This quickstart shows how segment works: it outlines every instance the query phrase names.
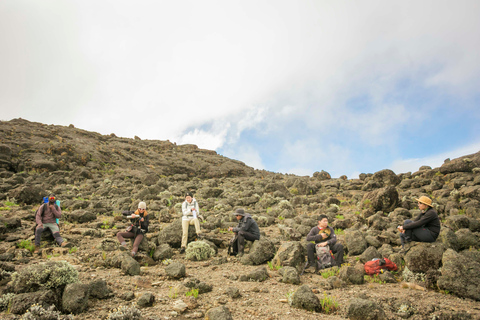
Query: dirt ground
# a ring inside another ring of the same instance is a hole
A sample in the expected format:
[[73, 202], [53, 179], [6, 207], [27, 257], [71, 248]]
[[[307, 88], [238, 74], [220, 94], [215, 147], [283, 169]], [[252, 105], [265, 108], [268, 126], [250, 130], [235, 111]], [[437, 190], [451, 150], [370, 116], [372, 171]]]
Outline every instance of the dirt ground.
[[[98, 279], [104, 279], [113, 293], [113, 297], [105, 300], [90, 299], [88, 312], [75, 316], [75, 319], [105, 319], [110, 311], [122, 305], [131, 305], [144, 293], [149, 292], [155, 295], [155, 302], [152, 307], [141, 309], [144, 319], [203, 319], [207, 310], [213, 307], [224, 305], [230, 310], [234, 319], [319, 319], [334, 319], [345, 318], [350, 299], [357, 297], [367, 297], [382, 305], [388, 319], [399, 319], [403, 316], [397, 313], [396, 307], [398, 303], [408, 301], [416, 311], [409, 319], [449, 319], [447, 315], [464, 311], [472, 315], [472, 319], [480, 319], [480, 303], [472, 300], [459, 298], [449, 294], [426, 290], [419, 286], [412, 288], [401, 282], [390, 284], [367, 282], [362, 285], [349, 285], [340, 289], [324, 290], [325, 278], [310, 271], [301, 276], [302, 285], [309, 285], [321, 300], [326, 295], [338, 303], [338, 309], [330, 314], [321, 314], [293, 308], [286, 302], [288, 294], [298, 289], [298, 285], [286, 284], [281, 282], [282, 277], [276, 269], [271, 270], [267, 264], [260, 266], [246, 266], [239, 263], [235, 257], [227, 257], [226, 249], [219, 249], [217, 256], [207, 261], [187, 261], [184, 254], [179, 254], [177, 248], [171, 260], [185, 264], [187, 274], [186, 278], [179, 280], [171, 280], [166, 277], [163, 264], [141, 266], [141, 276], [125, 276], [119, 268], [94, 267], [89, 263], [85, 263], [85, 257], [96, 257], [101, 259], [103, 253], [97, 247], [102, 239], [82, 237], [74, 232], [76, 226], [72, 225], [63, 229], [64, 237], [77, 244], [78, 250], [70, 254], [62, 248], [55, 248], [57, 253], [47, 259], [54, 260], [66, 260], [77, 268], [81, 282], [86, 283]], [[183, 282], [193, 278], [197, 279], [213, 286], [213, 291], [201, 294], [196, 299], [184, 295], [189, 289], [183, 286]], [[242, 282], [237, 279], [242, 275], [248, 273], [260, 267], [266, 267], [270, 276], [265, 282]], [[174, 311], [173, 306], [177, 299], [183, 300], [190, 307], [182, 314]], [[239, 289], [241, 296], [234, 299], [225, 294], [228, 287], [235, 287]], [[42, 262], [47, 260], [40, 256], [31, 256], [28, 264], [18, 264], [17, 269], [29, 264]], [[279, 236], [276, 227], [272, 226], [264, 229], [269, 237]], [[122, 295], [127, 291], [133, 292], [136, 298], [128, 302], [122, 299]], [[119, 230], [106, 230], [106, 238], [116, 239], [115, 234]], [[0, 319], [15, 319], [14, 315], [0, 314]], [[224, 257], [227, 263], [217, 264], [220, 257]], [[347, 257], [347, 261], [354, 263], [355, 257]], [[2, 241], [1, 245], [4, 249], [8, 244]], [[141, 259], [145, 253], [139, 253]]]

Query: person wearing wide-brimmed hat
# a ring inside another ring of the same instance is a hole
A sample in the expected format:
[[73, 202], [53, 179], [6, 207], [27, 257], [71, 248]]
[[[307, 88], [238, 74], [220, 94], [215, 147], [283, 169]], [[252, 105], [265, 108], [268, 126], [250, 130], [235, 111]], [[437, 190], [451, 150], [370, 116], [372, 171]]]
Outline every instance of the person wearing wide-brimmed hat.
[[400, 234], [401, 242], [404, 249], [406, 244], [412, 241], [423, 242], [435, 242], [440, 232], [441, 224], [437, 213], [433, 208], [432, 201], [433, 200], [426, 196], [422, 196], [417, 199], [418, 206], [421, 212], [413, 221], [409, 219], [405, 220], [403, 225], [398, 227]]
[[237, 227], [230, 227], [228, 231], [233, 231], [236, 235], [231, 244], [232, 246], [233, 252], [232, 254], [238, 257], [243, 256], [244, 252], [245, 240], [254, 241], [260, 239], [260, 232], [259, 228], [257, 224], [253, 219], [250, 214], [246, 213], [243, 209], [240, 208], [235, 210], [234, 214], [238, 222]]

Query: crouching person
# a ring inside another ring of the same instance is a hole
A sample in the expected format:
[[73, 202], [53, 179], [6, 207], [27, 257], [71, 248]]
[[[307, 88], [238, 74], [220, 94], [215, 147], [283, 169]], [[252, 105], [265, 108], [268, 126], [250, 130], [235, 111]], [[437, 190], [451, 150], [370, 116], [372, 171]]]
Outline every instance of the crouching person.
[[41, 205], [36, 213], [36, 224], [37, 224], [35, 232], [35, 248], [34, 253], [39, 253], [40, 247], [41, 236], [43, 231], [49, 229], [58, 244], [63, 247], [67, 246], [67, 242], [60, 236], [59, 227], [56, 219], [61, 219], [61, 209], [56, 203], [56, 198], [54, 194], [50, 194], [48, 197], [48, 202]]
[[145, 235], [148, 231], [149, 219], [148, 214], [146, 210], [146, 202], [139, 202], [137, 211], [125, 211], [121, 213], [129, 219], [131, 219], [131, 223], [124, 232], [117, 233], [117, 238], [121, 245], [120, 250], [127, 250], [127, 246], [126, 242], [124, 238], [133, 238], [134, 240], [133, 249], [132, 247], [131, 255], [133, 258], [137, 254], [139, 246]]
[[[308, 254], [307, 268], [312, 267], [316, 268], [316, 246], [323, 246], [321, 247], [329, 246], [330, 250], [331, 250], [335, 257], [335, 264], [340, 267], [343, 262], [343, 258], [344, 250], [342, 243], [337, 242], [337, 238], [335, 234], [334, 229], [328, 226], [328, 219], [326, 215], [320, 215], [319, 218], [317, 227], [313, 227], [305, 239], [310, 242], [307, 245], [307, 256]], [[315, 241], [313, 243], [309, 241]]]
[[245, 240], [254, 241], [260, 239], [260, 233], [259, 228], [257, 224], [253, 219], [249, 213], [245, 213], [244, 209], [237, 209], [233, 214], [235, 215], [238, 222], [237, 228], [231, 227], [227, 230], [235, 232], [235, 236], [231, 243], [232, 249], [232, 255], [239, 257], [243, 256], [244, 252]]

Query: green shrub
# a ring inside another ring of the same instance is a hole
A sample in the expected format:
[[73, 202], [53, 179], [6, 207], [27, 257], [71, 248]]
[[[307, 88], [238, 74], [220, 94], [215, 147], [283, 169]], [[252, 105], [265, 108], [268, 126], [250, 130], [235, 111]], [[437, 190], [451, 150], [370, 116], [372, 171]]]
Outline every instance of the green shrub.
[[12, 293], [8, 293], [3, 295], [0, 297], [0, 310], [6, 310], [10, 305], [12, 301], [15, 296], [16, 295]]
[[40, 265], [32, 265], [12, 274], [12, 287], [17, 289], [17, 292], [29, 292], [36, 291], [43, 288], [57, 288], [70, 283], [74, 283], [78, 282], [78, 271], [70, 264], [64, 261], [57, 262], [53, 261], [48, 262]]
[[20, 318], [23, 320], [67, 320], [74, 319], [73, 315], [61, 315], [60, 312], [54, 310], [55, 306], [53, 305], [46, 309], [44, 309], [41, 305], [35, 304], [30, 307], [30, 309]]
[[293, 188], [290, 188], [289, 192], [293, 195], [298, 195], [299, 193], [299, 192], [297, 188], [291, 187]]
[[185, 258], [189, 260], [197, 261], [201, 261], [206, 260], [215, 254], [215, 251], [206, 242], [200, 241], [194, 241], [196, 242], [191, 242], [187, 247], [185, 251]]
[[130, 306], [132, 307], [122, 306], [110, 312], [107, 318], [107, 320], [137, 320], [141, 319], [142, 315], [141, 316], [141, 311], [134, 306]]
[[18, 245], [19, 248], [24, 248], [32, 252], [35, 250], [35, 245], [30, 242], [32, 241], [28, 240], [22, 240]]
[[186, 297], [192, 296], [196, 299], [198, 297], [199, 291], [198, 289], [192, 288], [191, 290], [185, 293]]
[[320, 301], [322, 308], [323, 311], [328, 314], [337, 311], [339, 306], [334, 297], [330, 297], [325, 293], [324, 292], [324, 297]]

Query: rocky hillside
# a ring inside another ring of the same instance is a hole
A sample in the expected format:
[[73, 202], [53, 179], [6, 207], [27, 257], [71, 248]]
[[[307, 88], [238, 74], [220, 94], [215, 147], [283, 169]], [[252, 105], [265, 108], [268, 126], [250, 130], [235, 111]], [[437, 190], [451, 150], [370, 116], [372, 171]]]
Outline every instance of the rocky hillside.
[[[0, 123], [0, 312], [4, 319], [28, 318], [27, 308], [37, 302], [46, 309], [53, 304], [58, 320], [70, 313], [76, 314], [75, 319], [137, 319], [197, 318], [225, 319], [317, 319], [319, 312], [338, 318], [480, 319], [480, 163], [480, 153], [446, 161], [439, 169], [423, 166], [417, 172], [397, 174], [388, 169], [360, 175], [360, 179], [332, 178], [325, 170], [306, 177], [255, 170], [242, 163], [192, 145], [178, 145], [165, 141], [120, 138], [64, 126], [47, 125], [17, 119]], [[306, 235], [315, 224], [319, 214], [326, 214], [345, 248], [345, 266], [332, 268], [322, 275], [308, 273], [300, 276], [305, 259]], [[396, 226], [419, 213], [415, 199], [422, 195], [431, 197], [442, 221], [442, 231], [436, 243], [417, 243], [405, 254], [401, 252]], [[59, 248], [46, 234], [40, 255], [32, 254], [34, 212], [48, 192], [54, 192], [62, 203], [61, 233], [75, 248]], [[150, 230], [141, 246], [141, 253], [133, 259], [119, 249], [115, 235], [127, 225], [120, 211], [134, 209], [140, 201], [145, 201], [150, 215]], [[231, 212], [240, 206], [252, 214], [260, 226], [263, 235], [241, 259], [228, 257], [225, 250], [232, 235], [226, 229], [236, 224]], [[205, 240], [195, 241], [193, 226], [190, 232], [191, 245], [185, 255], [178, 252], [181, 238], [180, 209], [185, 191], [192, 191], [201, 207]], [[363, 273], [363, 263], [377, 257], [387, 257], [399, 266], [399, 272], [388, 272], [372, 278]], [[211, 248], [213, 254], [194, 259], [194, 251], [211, 252], [202, 245]]]

